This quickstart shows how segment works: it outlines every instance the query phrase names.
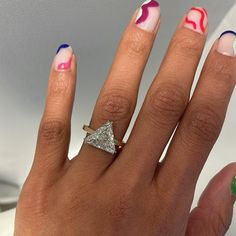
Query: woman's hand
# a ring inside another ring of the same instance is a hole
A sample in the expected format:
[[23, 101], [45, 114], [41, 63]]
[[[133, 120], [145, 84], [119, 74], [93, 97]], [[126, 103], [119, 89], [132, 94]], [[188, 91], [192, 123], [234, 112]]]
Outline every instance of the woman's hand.
[[[34, 162], [30, 173], [24, 185], [17, 208], [15, 228], [15, 236], [42, 235], [123, 235], [175, 235], [193, 235], [200, 236], [223, 235], [227, 230], [231, 222], [235, 198], [230, 191], [231, 182], [236, 173], [236, 164], [230, 164], [214, 177], [201, 197], [197, 207], [191, 213], [190, 210], [198, 177], [219, 134], [223, 124], [228, 104], [236, 82], [236, 33], [227, 31], [214, 44], [204, 65], [198, 84], [190, 101], [190, 92], [192, 84], [205, 43], [207, 32], [207, 14], [204, 9], [197, 7], [190, 10], [180, 23], [170, 43], [167, 53], [159, 70], [151, 85], [128, 140], [123, 149], [114, 155], [84, 143], [79, 153], [72, 161], [68, 160], [68, 151], [70, 140], [70, 123], [76, 83], [76, 58], [70, 46], [64, 44], [60, 47], [53, 63], [50, 76], [46, 106], [40, 126]], [[109, 120], [113, 122], [115, 139], [122, 140], [128, 127], [135, 108], [141, 78], [160, 24], [160, 5], [152, 0], [144, 3], [140, 11], [136, 11], [123, 36], [110, 72], [98, 98], [89, 126], [96, 130]], [[177, 128], [163, 162], [158, 164], [160, 158], [177, 125]], [[232, 184], [232, 192], [236, 186]]]

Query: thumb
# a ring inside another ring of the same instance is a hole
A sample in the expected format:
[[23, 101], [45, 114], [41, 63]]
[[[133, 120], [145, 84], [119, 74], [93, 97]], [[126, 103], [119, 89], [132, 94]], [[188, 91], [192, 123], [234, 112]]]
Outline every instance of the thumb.
[[233, 206], [236, 199], [236, 195], [234, 196], [232, 191], [234, 188], [234, 194], [236, 194], [235, 191], [236, 186], [233, 186], [232, 181], [236, 174], [236, 163], [232, 163], [227, 166], [216, 175], [210, 182], [204, 191], [198, 203], [198, 206], [191, 212], [187, 228], [186, 235], [191, 236], [200, 236], [208, 235], [206, 236], [217, 235], [224, 235], [228, 230], [232, 220], [233, 210]]

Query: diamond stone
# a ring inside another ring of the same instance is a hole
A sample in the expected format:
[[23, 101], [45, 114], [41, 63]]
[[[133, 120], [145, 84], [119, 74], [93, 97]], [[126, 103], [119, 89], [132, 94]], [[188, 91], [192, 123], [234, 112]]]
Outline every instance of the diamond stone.
[[91, 134], [84, 139], [84, 142], [98, 148], [103, 150], [112, 154], [114, 154], [116, 153], [116, 149], [115, 145], [113, 129], [113, 122], [109, 121], [99, 128], [92, 134]]

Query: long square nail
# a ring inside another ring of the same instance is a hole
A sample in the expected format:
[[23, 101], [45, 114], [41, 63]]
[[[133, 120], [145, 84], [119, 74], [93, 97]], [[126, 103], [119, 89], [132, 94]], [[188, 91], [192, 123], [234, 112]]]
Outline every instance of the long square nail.
[[144, 2], [140, 8], [135, 22], [138, 27], [146, 31], [150, 32], [154, 32], [157, 27], [160, 17], [160, 5], [157, 1], [153, 0], [148, 0]]
[[58, 48], [57, 53], [55, 57], [54, 66], [55, 64], [55, 70], [60, 71], [65, 71], [70, 69], [71, 65], [72, 58], [73, 52], [73, 51], [72, 47], [67, 44], [63, 44]]
[[217, 49], [219, 53], [223, 54], [224, 55], [233, 57], [236, 56], [236, 32], [235, 32], [231, 30], [226, 30], [228, 31], [223, 32], [220, 37], [219, 40]]
[[201, 34], [203, 34], [207, 31], [206, 30], [208, 22], [208, 16], [207, 12], [204, 8], [198, 7], [194, 7], [190, 9], [185, 19], [184, 23], [184, 27], [185, 27]]

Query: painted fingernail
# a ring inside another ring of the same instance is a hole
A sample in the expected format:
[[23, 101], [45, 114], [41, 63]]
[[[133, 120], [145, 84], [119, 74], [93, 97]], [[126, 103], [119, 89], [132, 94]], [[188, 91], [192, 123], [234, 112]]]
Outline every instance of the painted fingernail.
[[224, 55], [228, 56], [232, 56], [232, 57], [236, 56], [236, 32], [230, 30], [223, 32], [220, 37], [218, 44], [218, 49], [217, 47], [218, 52]]
[[58, 49], [55, 58], [54, 66], [55, 64], [55, 70], [60, 71], [65, 71], [70, 69], [71, 67], [71, 63], [72, 59], [73, 51], [72, 47], [67, 44], [62, 44]]
[[194, 7], [192, 8], [191, 8], [186, 17], [184, 23], [184, 27], [185, 27], [201, 34], [203, 34], [206, 32], [206, 28], [208, 23], [208, 15], [207, 11], [203, 8], [199, 7]]
[[156, 28], [159, 21], [160, 15], [160, 5], [157, 1], [153, 0], [148, 0], [144, 2], [140, 8], [135, 22], [138, 27], [146, 31], [150, 32], [154, 32]]
[[231, 190], [232, 194], [236, 196], [236, 176], [235, 176], [232, 181], [231, 186]]

